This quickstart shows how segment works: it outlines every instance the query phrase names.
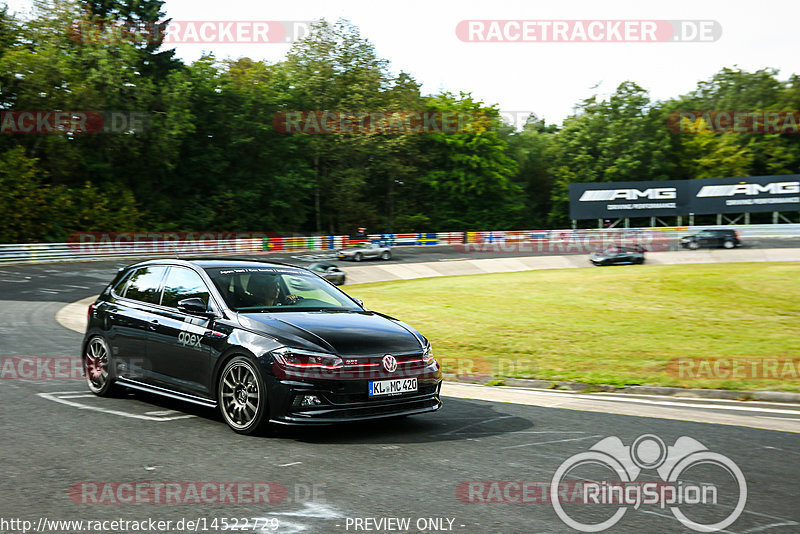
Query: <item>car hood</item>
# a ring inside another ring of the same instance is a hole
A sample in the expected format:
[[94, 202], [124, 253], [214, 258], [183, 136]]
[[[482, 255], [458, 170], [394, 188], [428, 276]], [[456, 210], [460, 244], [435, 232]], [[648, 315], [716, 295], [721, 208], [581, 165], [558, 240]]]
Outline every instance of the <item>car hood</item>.
[[371, 311], [299, 311], [297, 312], [255, 313], [239, 314], [239, 321], [244, 327], [257, 330], [277, 339], [288, 346], [320, 351], [330, 351], [343, 356], [373, 356], [379, 354], [417, 352], [421, 350], [424, 338], [411, 327], [389, 317]]

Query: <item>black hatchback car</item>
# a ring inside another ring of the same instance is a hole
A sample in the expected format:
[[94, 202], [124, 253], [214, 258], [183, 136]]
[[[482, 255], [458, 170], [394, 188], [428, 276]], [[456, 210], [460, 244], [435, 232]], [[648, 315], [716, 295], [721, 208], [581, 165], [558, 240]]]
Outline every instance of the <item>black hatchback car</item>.
[[692, 249], [707, 248], [717, 248], [722, 247], [727, 249], [731, 249], [741, 245], [738, 234], [735, 230], [727, 229], [713, 229], [709, 230], [703, 230], [693, 235], [685, 236], [681, 238], [681, 247]]
[[439, 410], [442, 373], [427, 339], [410, 326], [388, 316], [365, 309], [361, 303], [306, 269], [282, 264], [235, 260], [153, 260], [123, 268], [88, 310], [88, 325], [82, 347], [83, 366], [91, 392], [104, 397], [120, 386], [155, 393], [209, 407], [218, 407], [225, 421], [236, 432], [250, 434], [265, 428], [268, 423], [295, 424], [330, 423], [416, 414]]
[[608, 247], [605, 251], [592, 253], [590, 257], [590, 262], [597, 266], [629, 264], [643, 264], [645, 260], [645, 249], [641, 246], [621, 246], [617, 247]]

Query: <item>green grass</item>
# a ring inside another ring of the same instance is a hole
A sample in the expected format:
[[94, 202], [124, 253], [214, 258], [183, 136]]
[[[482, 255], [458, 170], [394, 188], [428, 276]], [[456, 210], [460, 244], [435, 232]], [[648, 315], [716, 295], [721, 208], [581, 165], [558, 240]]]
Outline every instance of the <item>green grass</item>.
[[348, 286], [348, 293], [364, 300], [367, 308], [389, 314], [414, 326], [431, 340], [435, 354], [447, 371], [467, 374], [577, 381], [593, 384], [674, 386], [696, 388], [800, 390], [800, 379], [784, 373], [784, 379], [744, 378], [686, 378], [667, 372], [667, 362], [674, 358], [734, 358], [747, 361], [765, 358], [800, 358], [800, 262], [694, 265], [636, 266], [536, 271], [436, 278]]

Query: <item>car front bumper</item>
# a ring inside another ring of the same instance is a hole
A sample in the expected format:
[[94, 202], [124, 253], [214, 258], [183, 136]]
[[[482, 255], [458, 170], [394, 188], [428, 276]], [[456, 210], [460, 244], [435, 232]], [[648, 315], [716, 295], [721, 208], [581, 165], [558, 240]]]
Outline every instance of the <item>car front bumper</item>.
[[[326, 424], [367, 420], [425, 413], [436, 411], [441, 407], [440, 392], [442, 382], [441, 371], [417, 375], [418, 388], [416, 392], [377, 397], [369, 397], [367, 392], [369, 380], [314, 380], [278, 379], [273, 376], [268, 384], [271, 420], [276, 423], [293, 425]], [[298, 406], [297, 399], [313, 394], [323, 402], [317, 406]]]

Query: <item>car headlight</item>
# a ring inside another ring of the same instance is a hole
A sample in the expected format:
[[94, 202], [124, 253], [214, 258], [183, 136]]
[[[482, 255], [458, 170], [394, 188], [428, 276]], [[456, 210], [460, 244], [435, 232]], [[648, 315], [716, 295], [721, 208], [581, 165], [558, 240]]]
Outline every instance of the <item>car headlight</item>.
[[334, 370], [343, 368], [343, 360], [338, 356], [331, 354], [286, 347], [282, 347], [271, 352], [275, 360], [281, 368], [289, 370]]
[[431, 365], [436, 362], [436, 361], [433, 355], [432, 348], [430, 344], [428, 344], [423, 353], [423, 362], [425, 366]]

